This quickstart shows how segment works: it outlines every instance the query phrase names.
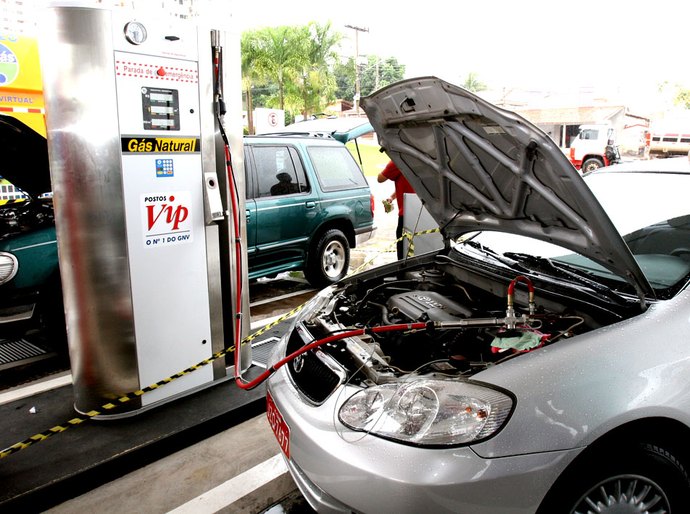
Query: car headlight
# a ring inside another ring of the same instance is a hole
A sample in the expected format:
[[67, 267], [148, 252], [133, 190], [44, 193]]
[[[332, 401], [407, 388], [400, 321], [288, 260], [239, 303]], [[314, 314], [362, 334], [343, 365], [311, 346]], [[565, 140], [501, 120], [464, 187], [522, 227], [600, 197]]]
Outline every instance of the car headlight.
[[0, 285], [4, 284], [8, 282], [13, 279], [17, 272], [18, 268], [18, 263], [17, 259], [13, 254], [5, 252], [0, 252]]
[[444, 446], [469, 444], [492, 436], [503, 426], [512, 411], [513, 401], [511, 397], [496, 389], [464, 381], [418, 378], [406, 382], [385, 384], [364, 389], [356, 393], [343, 403], [339, 412], [339, 418], [342, 423], [353, 430], [366, 432], [385, 438], [401, 442], [423, 446]]

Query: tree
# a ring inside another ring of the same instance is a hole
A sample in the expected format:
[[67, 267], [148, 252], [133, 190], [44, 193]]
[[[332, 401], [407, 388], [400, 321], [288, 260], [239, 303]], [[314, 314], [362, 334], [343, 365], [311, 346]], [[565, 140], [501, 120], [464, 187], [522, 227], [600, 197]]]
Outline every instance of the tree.
[[241, 61], [242, 87], [244, 92], [247, 115], [248, 129], [249, 134], [254, 134], [253, 119], [253, 108], [252, 89], [254, 84], [261, 81], [262, 75], [259, 70], [261, 58], [256, 32], [250, 31], [242, 34], [241, 41]]
[[336, 90], [335, 92], [336, 98], [353, 102], [355, 90], [355, 83], [354, 58], [350, 57], [344, 61], [340, 61], [336, 62], [333, 68], [333, 72], [336, 84]]
[[477, 92], [486, 90], [487, 88], [486, 84], [482, 83], [478, 78], [477, 74], [473, 72], [469, 72], [467, 77], [465, 81], [462, 85], [465, 89], [471, 92]]
[[658, 91], [666, 97], [667, 101], [672, 101], [673, 105], [682, 107], [686, 109], [690, 109], [690, 89], [683, 88], [683, 85], [677, 83], [673, 85], [667, 80], [658, 85]]
[[328, 102], [335, 99], [336, 82], [331, 70], [337, 59], [336, 49], [343, 35], [332, 31], [330, 22], [322, 25], [312, 21], [309, 24], [298, 29], [296, 33], [303, 58], [297, 75], [291, 89], [299, 99], [300, 109], [305, 118], [314, 113], [322, 111]]
[[278, 90], [277, 107], [285, 110], [285, 98], [286, 88], [301, 68], [303, 58], [302, 47], [295, 27], [287, 26], [280, 26], [261, 29], [257, 32], [256, 39], [258, 60], [256, 62], [258, 74], [265, 80], [271, 80], [277, 84]]
[[[329, 102], [338, 98], [353, 100], [355, 79], [353, 58], [341, 63], [336, 52], [343, 35], [332, 29], [331, 23], [321, 24], [311, 22], [303, 26], [282, 26], [247, 32], [242, 35], [242, 61], [243, 87], [248, 113], [249, 129], [253, 132], [251, 112], [255, 105], [284, 109], [288, 120], [297, 112], [301, 112], [305, 117], [323, 111]], [[394, 57], [382, 59], [377, 56], [369, 56], [367, 65], [361, 68], [362, 94], [369, 94], [376, 89], [402, 79], [405, 69]]]
[[395, 57], [390, 57], [383, 59], [375, 55], [369, 55], [367, 58], [367, 64], [360, 72], [361, 92], [363, 96], [368, 95], [380, 88], [401, 80], [404, 76], [405, 66], [400, 64]]
[[[405, 66], [399, 63], [395, 57], [389, 57], [384, 59], [378, 56], [372, 55], [367, 57], [367, 63], [360, 68], [360, 90], [362, 95], [368, 95], [380, 88], [400, 80], [404, 77], [405, 70]], [[346, 62], [337, 63], [334, 67], [334, 73], [337, 86], [336, 94], [338, 98], [352, 101], [355, 90], [355, 83], [354, 62], [353, 58], [349, 58]]]
[[685, 89], [680, 86], [677, 86], [677, 91], [674, 100], [674, 104], [682, 106], [686, 109], [690, 109], [690, 89]]

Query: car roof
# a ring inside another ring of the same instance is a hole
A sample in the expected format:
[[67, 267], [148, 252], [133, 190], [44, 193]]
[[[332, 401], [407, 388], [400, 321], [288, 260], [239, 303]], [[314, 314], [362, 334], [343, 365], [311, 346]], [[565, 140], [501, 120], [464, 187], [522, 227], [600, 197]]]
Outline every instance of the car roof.
[[244, 142], [250, 144], [258, 143], [295, 142], [306, 143], [313, 145], [344, 146], [341, 142], [327, 135], [312, 135], [301, 133], [281, 133], [277, 134], [267, 134], [244, 136]]
[[367, 117], [358, 117], [333, 117], [314, 119], [297, 122], [284, 127], [275, 129], [271, 134], [286, 134], [307, 135], [315, 137], [330, 137], [344, 143], [362, 136], [373, 132], [373, 128]]

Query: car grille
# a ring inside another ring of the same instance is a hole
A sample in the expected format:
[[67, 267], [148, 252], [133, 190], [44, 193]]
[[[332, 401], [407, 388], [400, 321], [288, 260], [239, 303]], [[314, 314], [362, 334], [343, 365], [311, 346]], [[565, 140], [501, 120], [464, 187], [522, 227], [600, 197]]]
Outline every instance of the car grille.
[[[295, 387], [311, 402], [317, 404], [323, 403], [336, 389], [344, 381], [345, 373], [330, 357], [319, 350], [305, 353], [288, 364], [289, 373]], [[297, 328], [291, 335], [288, 345], [288, 354], [297, 350], [305, 344], [305, 340], [312, 340], [304, 330]]]

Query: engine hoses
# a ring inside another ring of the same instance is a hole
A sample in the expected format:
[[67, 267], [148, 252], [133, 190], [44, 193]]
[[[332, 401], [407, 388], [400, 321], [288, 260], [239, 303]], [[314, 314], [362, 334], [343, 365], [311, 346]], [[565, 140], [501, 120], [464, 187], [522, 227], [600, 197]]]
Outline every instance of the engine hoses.
[[529, 297], [528, 301], [529, 307], [529, 312], [530, 316], [534, 315], [536, 310], [535, 301], [535, 289], [532, 282], [529, 278], [522, 275], [517, 275], [510, 283], [507, 289], [507, 311], [510, 315], [514, 315], [514, 293], [515, 287], [518, 282], [522, 282], [527, 284]]

